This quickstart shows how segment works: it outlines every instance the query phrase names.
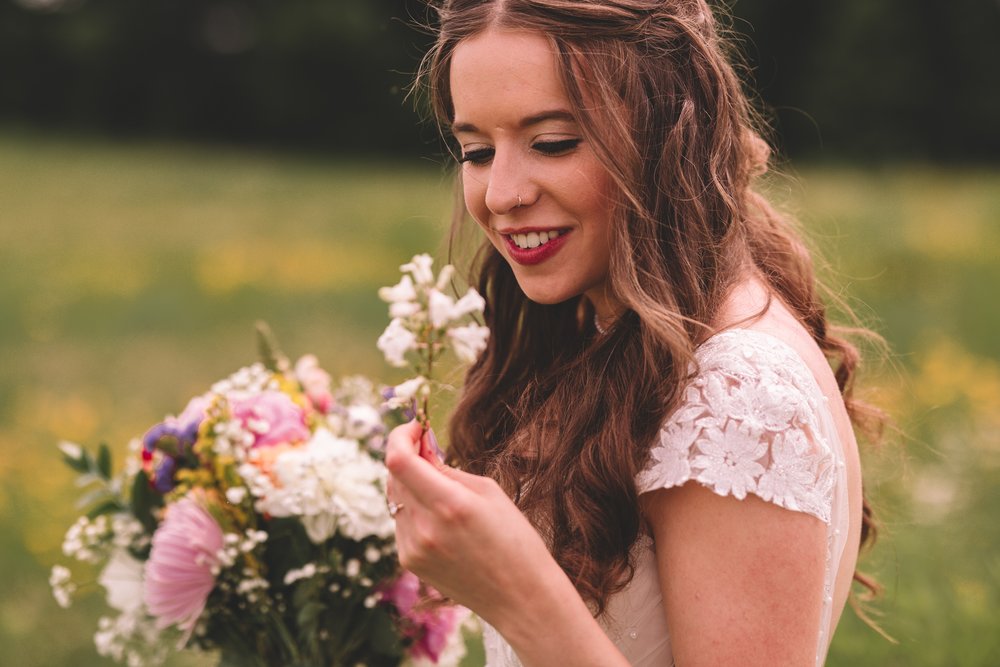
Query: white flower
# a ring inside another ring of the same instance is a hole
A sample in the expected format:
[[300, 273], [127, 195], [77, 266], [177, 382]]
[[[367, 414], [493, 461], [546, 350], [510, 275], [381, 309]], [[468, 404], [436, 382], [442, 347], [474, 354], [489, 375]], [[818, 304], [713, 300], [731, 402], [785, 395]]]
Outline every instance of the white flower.
[[52, 590], [53, 595], [60, 607], [67, 608], [71, 605], [71, 594], [76, 591], [76, 586], [71, 580], [71, 572], [64, 566], [56, 565], [52, 567], [49, 579], [49, 583]]
[[378, 340], [377, 346], [383, 353], [388, 363], [397, 367], [406, 366], [405, 353], [416, 348], [417, 340], [416, 335], [407, 329], [399, 318], [393, 318], [390, 323]]
[[344, 426], [345, 436], [349, 438], [364, 438], [368, 437], [384, 428], [381, 415], [372, 405], [352, 405], [347, 408], [347, 415]]
[[436, 328], [442, 328], [448, 324], [453, 318], [453, 312], [455, 308], [455, 303], [453, 299], [436, 289], [430, 289], [428, 292], [428, 306], [431, 324]]
[[489, 334], [488, 327], [475, 324], [465, 326], [450, 328], [447, 333], [454, 345], [455, 353], [462, 362], [473, 363], [486, 347]]
[[436, 289], [428, 290], [428, 305], [431, 324], [436, 328], [442, 328], [452, 321], [456, 321], [468, 314], [484, 311], [485, 301], [474, 289], [470, 288], [467, 293], [457, 301]]
[[59, 443], [58, 447], [63, 454], [70, 459], [75, 461], [81, 459], [83, 452], [82, 448], [77, 444], [66, 441], [63, 441]]
[[428, 285], [434, 282], [434, 277], [432, 269], [433, 259], [427, 254], [421, 254], [413, 257], [412, 261], [399, 267], [402, 272], [410, 272], [416, 281], [417, 285]]
[[234, 505], [238, 505], [243, 502], [248, 491], [245, 487], [235, 486], [225, 490], [225, 495], [228, 501]]
[[317, 570], [316, 564], [310, 562], [300, 568], [293, 568], [286, 573], [283, 579], [284, 585], [290, 585], [301, 579], [310, 578], [316, 574]]
[[[409, 275], [404, 275], [401, 279], [399, 283], [391, 287], [383, 287], [378, 290], [378, 295], [382, 300], [393, 304], [403, 302], [409, 302], [417, 300], [417, 294], [412, 280]], [[406, 270], [404, 265], [403, 270]]]
[[402, 383], [394, 387], [393, 391], [393, 395], [387, 402], [390, 408], [408, 407], [413, 399], [417, 397], [419, 393], [429, 387], [426, 377], [418, 376]]
[[435, 286], [438, 291], [443, 291], [451, 280], [454, 273], [454, 267], [450, 264], [443, 267], [439, 275]]
[[105, 590], [107, 604], [118, 611], [131, 613], [136, 610], [142, 605], [143, 587], [143, 564], [122, 549], [116, 549], [98, 578], [98, 581]]
[[483, 312], [485, 308], [485, 301], [481, 295], [473, 288], [469, 288], [466, 294], [459, 299], [455, 305], [452, 314], [452, 319], [457, 319], [465, 315], [478, 312]]
[[390, 304], [389, 313], [391, 318], [407, 318], [412, 317], [420, 313], [422, 309], [419, 303], [415, 302], [397, 302]]
[[325, 429], [318, 429], [306, 445], [282, 453], [274, 462], [272, 471], [278, 482], [257, 504], [257, 509], [279, 517], [299, 516], [311, 540], [319, 544], [338, 532], [358, 541], [372, 535], [386, 539], [394, 533], [394, 525], [386, 507], [383, 491], [387, 476], [385, 466], [361, 450], [357, 441], [336, 437]]

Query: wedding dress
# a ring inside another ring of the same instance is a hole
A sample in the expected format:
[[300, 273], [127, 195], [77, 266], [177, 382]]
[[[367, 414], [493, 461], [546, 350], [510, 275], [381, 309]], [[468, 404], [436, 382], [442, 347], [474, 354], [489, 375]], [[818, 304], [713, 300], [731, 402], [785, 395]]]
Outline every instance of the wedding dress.
[[[827, 547], [822, 614], [818, 632], [816, 666], [824, 663], [833, 627], [833, 591], [848, 532], [847, 482], [844, 453], [827, 400], [805, 362], [788, 344], [770, 334], [748, 329], [731, 329], [712, 336], [695, 352], [700, 371], [686, 390], [680, 405], [666, 421], [651, 452], [650, 464], [636, 478], [639, 493], [678, 486], [693, 479], [720, 495], [743, 499], [749, 493], [787, 509], [813, 515], [827, 525]], [[607, 613], [598, 621], [633, 667], [661, 667], [673, 664], [652, 539], [643, 534], [634, 545], [635, 575], [627, 587], [609, 599]], [[484, 623], [484, 641], [488, 667], [522, 667], [514, 651], [497, 631]]]

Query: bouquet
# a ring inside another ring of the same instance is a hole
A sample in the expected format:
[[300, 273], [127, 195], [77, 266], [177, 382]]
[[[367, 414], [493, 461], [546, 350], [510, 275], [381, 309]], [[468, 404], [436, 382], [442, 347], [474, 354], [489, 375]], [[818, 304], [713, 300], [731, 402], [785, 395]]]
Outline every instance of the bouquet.
[[[114, 474], [110, 449], [104, 444], [94, 454], [70, 442], [60, 445], [66, 462], [81, 474], [81, 483], [91, 488], [81, 503], [88, 509], [67, 532], [62, 549], [69, 558], [101, 566], [98, 581], [114, 614], [100, 618], [94, 640], [99, 653], [130, 665], [160, 665], [171, 650], [189, 647], [220, 652], [220, 665], [457, 665], [465, 651], [462, 633], [469, 611], [443, 602], [435, 591], [399, 567], [394, 548], [394, 523], [386, 505], [383, 454], [385, 431], [419, 409], [407, 383], [381, 392], [367, 378], [351, 377], [335, 386], [313, 356], [304, 356], [293, 365], [278, 352], [265, 329], [261, 334], [263, 361], [237, 371], [132, 442], [123, 470]], [[420, 276], [405, 323], [420, 330], [399, 354], [439, 355], [446, 348], [447, 326], [473, 311], [452, 311], [450, 320], [430, 319], [426, 275]], [[56, 564], [49, 580], [58, 603], [67, 607], [79, 586], [66, 566]], [[415, 393], [429, 394], [431, 369], [426, 367]], [[487, 337], [480, 333], [477, 344], [481, 351]]]

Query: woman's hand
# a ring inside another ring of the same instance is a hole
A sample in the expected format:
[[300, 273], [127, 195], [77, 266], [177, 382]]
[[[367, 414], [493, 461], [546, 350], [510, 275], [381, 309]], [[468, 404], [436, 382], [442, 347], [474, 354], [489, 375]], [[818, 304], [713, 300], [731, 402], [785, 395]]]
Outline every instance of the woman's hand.
[[390, 475], [388, 497], [402, 507], [396, 515], [397, 546], [401, 565], [454, 600], [474, 610], [488, 620], [522, 604], [520, 587], [526, 571], [552, 560], [540, 536], [496, 483], [491, 479], [470, 474], [445, 466], [438, 461], [428, 434], [420, 442], [420, 424], [412, 422], [394, 429], [388, 439], [386, 462]]
[[555, 562], [537, 531], [493, 480], [443, 466], [427, 442], [421, 442], [421, 427], [415, 421], [393, 429], [388, 438], [386, 464], [390, 472], [388, 498], [402, 508], [395, 514], [397, 546], [401, 565], [458, 603], [467, 606], [500, 631], [516, 651], [525, 665], [573, 664], [610, 666], [627, 664], [597, 623], [561, 568]]

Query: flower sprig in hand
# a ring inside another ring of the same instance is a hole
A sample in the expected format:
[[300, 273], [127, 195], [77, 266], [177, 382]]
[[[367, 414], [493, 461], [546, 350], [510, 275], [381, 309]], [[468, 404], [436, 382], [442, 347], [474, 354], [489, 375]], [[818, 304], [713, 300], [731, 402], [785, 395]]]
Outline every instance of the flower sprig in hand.
[[489, 331], [487, 327], [470, 320], [472, 315], [483, 313], [485, 302], [476, 290], [470, 287], [465, 295], [456, 300], [444, 292], [454, 273], [454, 267], [446, 264], [435, 278], [432, 267], [433, 260], [428, 254], [420, 254], [399, 268], [404, 274], [397, 285], [379, 289], [379, 297], [389, 303], [390, 323], [378, 341], [378, 347], [392, 366], [411, 367], [417, 376], [396, 386], [388, 402], [394, 407], [414, 407], [415, 416], [425, 432], [430, 428], [429, 403], [436, 364], [450, 347], [461, 361], [472, 364], [486, 347]]

